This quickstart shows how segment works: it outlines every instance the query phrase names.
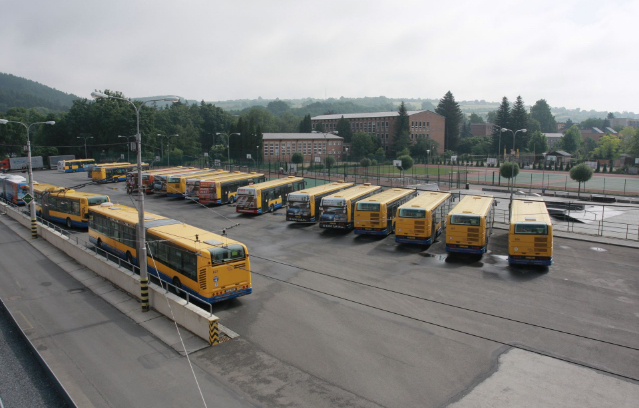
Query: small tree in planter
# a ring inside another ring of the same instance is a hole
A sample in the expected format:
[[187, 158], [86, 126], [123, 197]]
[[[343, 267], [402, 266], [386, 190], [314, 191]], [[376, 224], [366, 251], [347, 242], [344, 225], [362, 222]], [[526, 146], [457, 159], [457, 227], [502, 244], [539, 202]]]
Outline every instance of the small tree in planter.
[[578, 192], [578, 197], [580, 197], [580, 191], [581, 183], [590, 180], [593, 174], [593, 169], [585, 163], [580, 164], [575, 166], [570, 170], [570, 178], [579, 183]]

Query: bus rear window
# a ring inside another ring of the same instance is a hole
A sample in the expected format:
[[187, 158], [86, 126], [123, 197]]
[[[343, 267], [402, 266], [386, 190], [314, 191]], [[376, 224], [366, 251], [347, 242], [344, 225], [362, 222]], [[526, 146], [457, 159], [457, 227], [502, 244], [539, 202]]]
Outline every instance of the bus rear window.
[[515, 223], [515, 234], [519, 234], [542, 235], [548, 235], [548, 227], [546, 224], [534, 223]]
[[406, 218], [425, 218], [426, 216], [426, 211], [422, 209], [401, 208], [399, 212], [399, 217]]
[[365, 203], [360, 202], [358, 203], [357, 204], [357, 210], [360, 211], [379, 211], [380, 209], [380, 204], [378, 203]]
[[99, 205], [103, 203], [108, 202], [108, 197], [104, 196], [90, 196], [92, 197], [88, 197], [88, 203], [90, 206]]
[[213, 264], [227, 262], [238, 259], [245, 259], [245, 253], [243, 245], [233, 244], [226, 247], [218, 247], [210, 249], [211, 259]]
[[176, 183], [181, 181], [181, 178], [179, 176], [175, 176], [173, 177], [169, 177], [168, 182], [171, 183]]
[[480, 226], [480, 217], [478, 216], [470, 215], [454, 214], [452, 215], [451, 216], [451, 224], [454, 225]]

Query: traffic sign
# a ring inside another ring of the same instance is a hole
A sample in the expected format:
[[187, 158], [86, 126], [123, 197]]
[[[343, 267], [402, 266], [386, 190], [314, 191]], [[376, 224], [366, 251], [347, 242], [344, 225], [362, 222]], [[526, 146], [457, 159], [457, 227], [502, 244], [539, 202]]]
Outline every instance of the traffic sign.
[[23, 196], [23, 201], [27, 204], [29, 204], [33, 199], [33, 197], [28, 193]]

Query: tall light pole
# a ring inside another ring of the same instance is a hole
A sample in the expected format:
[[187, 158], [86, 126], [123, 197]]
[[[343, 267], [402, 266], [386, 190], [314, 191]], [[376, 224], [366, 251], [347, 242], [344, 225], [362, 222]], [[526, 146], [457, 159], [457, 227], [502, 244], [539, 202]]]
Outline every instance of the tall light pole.
[[[510, 198], [509, 213], [510, 213], [512, 205], [513, 196], [514, 182], [514, 160], [511, 160], [511, 177], [512, 183], [510, 193]], [[512, 151], [515, 152], [515, 148], [516, 134], [519, 132], [525, 133], [528, 129], [521, 129], [514, 131], [506, 128], [502, 128], [500, 134], [501, 136], [501, 133], [509, 131], [513, 134], [513, 146]]]
[[87, 139], [91, 139], [94, 137], [90, 136], [85, 137], [81, 136], [76, 137], [79, 139], [84, 139], [85, 155], [85, 159], [88, 158], [87, 155]]
[[129, 138], [135, 138], [136, 136], [137, 135], [128, 136], [118, 135], [118, 138], [125, 138], [127, 141], [127, 160], [130, 164], [130, 154], [131, 146], [129, 140]]
[[220, 132], [216, 132], [216, 135], [220, 136], [223, 135], [227, 137], [227, 158], [229, 166], [229, 170], [231, 169], [230, 166], [231, 165], [230, 160], [230, 136], [235, 135], [240, 135], [240, 133], [232, 133], [228, 134]]
[[29, 202], [31, 225], [32, 239], [36, 239], [37, 237], [36, 215], [35, 206], [35, 197], [33, 187], [33, 176], [31, 158], [31, 149], [29, 133], [30, 127], [34, 125], [45, 124], [50, 125], [54, 125], [56, 121], [37, 122], [27, 125], [21, 122], [17, 121], [11, 121], [4, 119], [0, 119], [0, 124], [15, 123], [19, 124], [25, 127], [27, 132], [27, 141], [28, 163], [29, 189], [29, 193], [31, 197], [31, 201]]
[[173, 137], [178, 137], [179, 135], [180, 134], [168, 135], [157, 134], [158, 137], [165, 137], [167, 140], [167, 166], [170, 166], [170, 138]]
[[90, 93], [92, 97], [98, 99], [117, 99], [125, 101], [132, 105], [136, 113], [137, 130], [136, 134], [137, 150], [138, 194], [138, 209], [137, 244], [137, 252], [138, 264], [140, 271], [140, 283], [142, 312], [147, 312], [150, 310], [148, 298], [148, 278], [147, 259], [145, 241], [146, 230], [144, 226], [144, 192], [142, 182], [142, 168], [141, 145], [140, 120], [140, 110], [144, 104], [151, 102], [162, 101], [175, 102], [179, 101], [179, 97], [153, 99], [142, 102], [138, 108], [131, 100], [109, 95], [97, 91]]

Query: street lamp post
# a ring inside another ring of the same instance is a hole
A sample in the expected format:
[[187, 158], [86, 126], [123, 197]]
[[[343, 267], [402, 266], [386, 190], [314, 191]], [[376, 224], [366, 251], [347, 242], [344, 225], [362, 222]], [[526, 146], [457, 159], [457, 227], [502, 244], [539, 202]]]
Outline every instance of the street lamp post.
[[[512, 206], [513, 195], [514, 183], [514, 160], [511, 160], [511, 177], [512, 183], [510, 193], [510, 199], [509, 212], [510, 214], [510, 209]], [[502, 128], [500, 134], [501, 136], [501, 133], [509, 131], [513, 134], [513, 146], [512, 150], [514, 153], [515, 149], [516, 134], [519, 132], [525, 133], [528, 129], [521, 129], [514, 131], [506, 128]]]
[[173, 137], [178, 137], [179, 135], [180, 134], [168, 135], [157, 134], [158, 137], [165, 137], [167, 140], [167, 166], [171, 167], [170, 166], [170, 138]]
[[131, 146], [129, 140], [129, 138], [135, 138], [136, 136], [137, 135], [128, 136], [118, 135], [118, 138], [126, 138], [127, 142], [127, 160], [130, 164], [130, 154]]
[[0, 124], [15, 123], [19, 124], [25, 127], [27, 132], [27, 142], [28, 164], [29, 188], [29, 193], [31, 197], [29, 204], [31, 223], [32, 240], [37, 238], [36, 214], [35, 207], [35, 198], [33, 186], [33, 175], [31, 159], [31, 149], [29, 131], [31, 126], [41, 124], [54, 125], [56, 121], [37, 122], [27, 125], [21, 122], [17, 121], [11, 121], [4, 119], [0, 119]]
[[90, 139], [94, 137], [90, 136], [86, 137], [82, 136], [79, 136], [76, 138], [80, 139], [84, 139], [85, 160], [87, 157], [88, 159], [87, 154], [87, 139]]
[[230, 155], [230, 136], [235, 135], [240, 135], [240, 133], [232, 133], [228, 134], [220, 132], [217, 132], [216, 135], [221, 136], [219, 135], [223, 135], [227, 137], [227, 157], [229, 168], [229, 170], [231, 170]]
[[137, 245], [137, 252], [138, 264], [140, 271], [140, 283], [142, 312], [147, 312], [150, 310], [148, 298], [148, 277], [147, 260], [145, 239], [146, 231], [144, 224], [144, 192], [142, 182], [142, 168], [141, 145], [140, 120], [140, 110], [144, 104], [151, 102], [162, 101], [175, 102], [180, 101], [178, 97], [163, 98], [147, 100], [141, 103], [139, 108], [129, 99], [122, 98], [109, 95], [97, 91], [90, 93], [92, 97], [98, 99], [117, 99], [125, 101], [132, 105], [136, 113], [137, 130], [136, 134], [137, 150], [138, 206]]

